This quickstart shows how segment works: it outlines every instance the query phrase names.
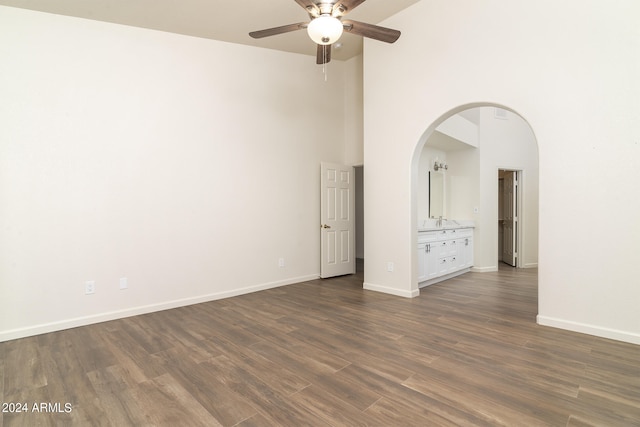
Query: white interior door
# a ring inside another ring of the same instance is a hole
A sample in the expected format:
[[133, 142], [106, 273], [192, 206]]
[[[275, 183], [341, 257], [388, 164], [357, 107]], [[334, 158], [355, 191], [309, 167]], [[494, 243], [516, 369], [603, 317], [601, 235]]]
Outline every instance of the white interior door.
[[355, 189], [354, 168], [350, 166], [321, 162], [321, 269], [320, 274], [322, 278], [355, 273], [355, 200], [354, 195]]
[[517, 173], [514, 171], [505, 171], [503, 183], [503, 223], [503, 242], [502, 246], [503, 250], [502, 257], [503, 262], [516, 267], [517, 247]]

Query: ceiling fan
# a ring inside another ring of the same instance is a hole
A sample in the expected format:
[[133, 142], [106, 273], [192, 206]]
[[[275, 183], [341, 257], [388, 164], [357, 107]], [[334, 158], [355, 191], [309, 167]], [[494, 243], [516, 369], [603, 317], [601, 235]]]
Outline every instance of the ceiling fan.
[[298, 30], [306, 28], [309, 36], [317, 45], [317, 64], [325, 64], [331, 61], [331, 47], [340, 37], [344, 31], [365, 37], [389, 43], [395, 42], [401, 35], [400, 31], [358, 21], [341, 19], [347, 14], [366, 0], [294, 0], [308, 12], [311, 21], [292, 24], [251, 32], [250, 36], [257, 39]]

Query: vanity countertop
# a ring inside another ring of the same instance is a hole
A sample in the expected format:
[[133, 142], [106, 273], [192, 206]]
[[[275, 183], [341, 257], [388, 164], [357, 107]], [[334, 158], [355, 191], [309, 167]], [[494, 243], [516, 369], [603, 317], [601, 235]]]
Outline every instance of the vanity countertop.
[[424, 220], [422, 226], [418, 227], [418, 232], [434, 231], [443, 230], [454, 229], [471, 228], [475, 228], [475, 224], [474, 221], [466, 220], [443, 220], [444, 224], [439, 227], [435, 225], [435, 220]]
[[456, 225], [458, 226], [453, 226], [433, 227], [420, 227], [418, 228], [418, 232], [436, 231], [443, 230], [455, 229], [472, 228], [476, 228], [472, 225]]

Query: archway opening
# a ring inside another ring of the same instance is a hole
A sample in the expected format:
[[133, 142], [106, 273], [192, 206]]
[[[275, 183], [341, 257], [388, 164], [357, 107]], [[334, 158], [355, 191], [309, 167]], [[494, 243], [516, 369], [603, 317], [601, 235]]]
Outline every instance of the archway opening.
[[[539, 167], [537, 139], [530, 125], [521, 115], [506, 106], [493, 103], [473, 103], [459, 106], [446, 112], [427, 128], [417, 143], [412, 162], [412, 226], [414, 231], [413, 290], [420, 288], [416, 230], [435, 225], [434, 220], [440, 217], [455, 221], [473, 222], [474, 228], [474, 263], [471, 271], [482, 272], [497, 271], [500, 264], [500, 252], [499, 229], [503, 218], [500, 205], [501, 201], [497, 180], [500, 170], [518, 170], [518, 238], [516, 248], [519, 268], [534, 268], [538, 266], [538, 173]], [[436, 175], [443, 181], [442, 198], [433, 201], [434, 192], [430, 187], [430, 178]], [[442, 203], [435, 210], [433, 203]], [[433, 212], [441, 212], [435, 219]]]

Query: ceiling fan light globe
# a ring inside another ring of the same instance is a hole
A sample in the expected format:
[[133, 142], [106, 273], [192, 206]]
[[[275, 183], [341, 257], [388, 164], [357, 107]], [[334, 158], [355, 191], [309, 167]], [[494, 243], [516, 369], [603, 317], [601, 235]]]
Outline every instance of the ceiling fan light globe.
[[341, 37], [343, 30], [343, 25], [340, 20], [329, 15], [321, 15], [310, 22], [307, 27], [307, 31], [310, 38], [316, 43], [322, 45], [329, 45], [334, 43]]

